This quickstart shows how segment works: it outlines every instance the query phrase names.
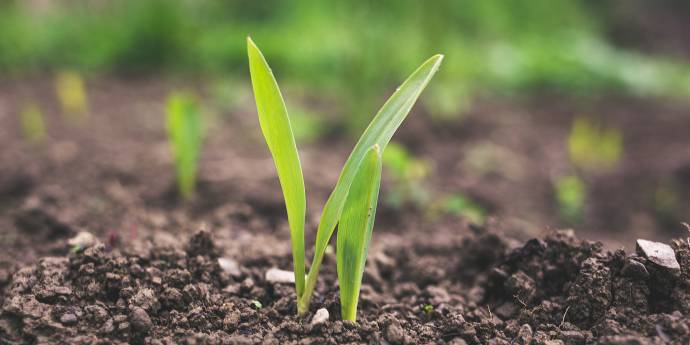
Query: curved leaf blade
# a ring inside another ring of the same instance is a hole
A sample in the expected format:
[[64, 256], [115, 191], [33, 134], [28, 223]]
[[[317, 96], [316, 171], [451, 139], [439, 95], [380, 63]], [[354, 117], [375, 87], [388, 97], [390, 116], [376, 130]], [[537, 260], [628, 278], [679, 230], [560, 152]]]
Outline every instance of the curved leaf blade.
[[296, 288], [298, 298], [303, 294], [305, 282], [304, 241], [304, 230], [306, 206], [306, 200], [303, 176], [300, 162], [289, 118], [285, 104], [274, 76], [262, 53], [248, 36], [247, 42], [250, 72], [257, 109], [261, 129], [274, 161], [283, 193], [290, 227]]
[[361, 283], [368, 252], [369, 244], [371, 240], [378, 198], [381, 176], [381, 157], [378, 145], [374, 145], [367, 153], [363, 159], [355, 176], [345, 202], [338, 227], [337, 240], [337, 270], [340, 287], [341, 312], [343, 320], [355, 321]]
[[358, 141], [343, 168], [337, 183], [323, 209], [317, 232], [315, 251], [306, 284], [305, 292], [298, 306], [301, 312], [305, 312], [308, 308], [311, 295], [315, 286], [324, 252], [340, 218], [347, 195], [358, 167], [366, 153], [373, 146], [378, 144], [382, 152], [390, 140], [408, 114], [420, 95], [437, 71], [443, 59], [443, 55], [438, 54], [427, 60], [410, 75], [384, 104], [373, 119]]

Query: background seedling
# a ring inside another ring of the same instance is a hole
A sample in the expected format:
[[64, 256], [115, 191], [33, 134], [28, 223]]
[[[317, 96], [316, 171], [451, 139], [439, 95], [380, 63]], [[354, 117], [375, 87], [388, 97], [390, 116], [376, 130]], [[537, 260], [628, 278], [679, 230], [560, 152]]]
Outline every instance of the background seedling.
[[83, 80], [80, 74], [74, 71], [63, 71], [57, 74], [55, 84], [56, 92], [61, 108], [63, 114], [69, 122], [76, 123], [82, 121], [87, 118], [89, 109], [87, 95]]
[[45, 130], [45, 126], [42, 112], [39, 106], [34, 103], [29, 103], [21, 110], [20, 114], [21, 132], [26, 141], [36, 144], [43, 142], [46, 136]]
[[568, 221], [572, 223], [577, 223], [582, 219], [586, 200], [586, 185], [577, 175], [570, 175], [557, 178], [554, 184], [554, 191], [560, 214]]
[[193, 197], [195, 190], [198, 160], [199, 159], [203, 140], [203, 124], [196, 100], [193, 96], [179, 93], [174, 93], [168, 97], [166, 112], [166, 124], [168, 137], [173, 157], [178, 189], [180, 195], [186, 199], [189, 199]]
[[583, 117], [578, 117], [573, 122], [568, 139], [568, 149], [570, 157], [572, 163], [579, 168], [592, 171], [611, 169], [617, 165], [623, 153], [623, 144], [621, 132], [614, 128], [605, 128], [601, 125], [593, 121]]
[[387, 177], [391, 177], [392, 187], [385, 200], [390, 205], [394, 207], [399, 208], [407, 204], [411, 204], [418, 207], [424, 207], [429, 201], [431, 197], [428, 187], [425, 183], [427, 178], [430, 174], [431, 168], [429, 162], [418, 158], [412, 154], [403, 146], [395, 142], [391, 142], [383, 153], [382, 158], [383, 165], [387, 171]]
[[439, 207], [441, 212], [465, 217], [471, 221], [478, 224], [483, 224], [487, 213], [483, 208], [469, 197], [459, 194], [453, 194], [441, 199]]
[[[347, 201], [349, 193], [355, 189], [357, 197], [363, 197], [366, 191], [371, 191], [373, 180], [378, 187], [378, 179], [362, 172], [361, 178], [356, 178], [363, 169], [368, 172], [377, 170], [370, 165], [374, 156], [380, 166], [380, 153], [385, 147], [439, 67], [444, 56], [437, 55], [424, 62], [393, 94], [378, 112], [360, 138], [345, 164], [335, 187], [324, 207], [317, 231], [314, 255], [308, 276], [304, 282], [304, 221], [306, 205], [302, 173], [293, 134], [284, 101], [272, 72], [264, 57], [252, 40], [247, 38], [250, 71], [261, 129], [274, 161], [283, 192], [290, 226], [299, 314], [304, 314], [308, 309], [325, 251], [337, 224], [345, 224], [346, 230], [340, 245], [346, 253], [337, 253], [339, 260], [339, 275], [349, 281], [340, 281], [341, 286], [346, 286], [346, 302], [341, 305], [344, 318], [355, 321], [356, 298], [351, 297], [355, 290], [358, 295], [361, 278], [358, 269], [363, 268], [366, 251], [362, 253], [360, 249], [366, 250], [373, 222], [373, 212], [376, 202], [368, 202], [368, 213], [361, 210], [362, 205]], [[343, 255], [348, 255], [348, 263], [343, 263]], [[341, 217], [345, 209], [346, 218]]]

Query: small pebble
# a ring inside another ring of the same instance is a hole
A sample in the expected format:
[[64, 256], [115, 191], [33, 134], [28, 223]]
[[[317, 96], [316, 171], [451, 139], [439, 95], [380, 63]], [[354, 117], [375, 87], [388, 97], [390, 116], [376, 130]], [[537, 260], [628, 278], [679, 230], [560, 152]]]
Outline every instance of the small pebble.
[[329, 313], [327, 309], [323, 308], [317, 310], [317, 311], [314, 315], [311, 321], [311, 325], [313, 326], [321, 324], [325, 322], [329, 319]]
[[80, 231], [75, 237], [71, 238], [67, 241], [68, 245], [73, 248], [77, 247], [83, 249], [94, 245], [97, 241], [94, 235], [90, 233], [85, 231]]
[[290, 271], [283, 270], [276, 268], [272, 268], [267, 270], [265, 274], [265, 281], [272, 283], [295, 283], [294, 273]]
[[637, 247], [636, 249], [639, 255], [644, 256], [653, 263], [674, 273], [680, 273], [680, 266], [675, 257], [675, 253], [671, 247], [664, 243], [656, 242], [640, 239], [638, 239], [636, 243]]
[[71, 313], [65, 313], [60, 317], [60, 321], [63, 325], [68, 326], [74, 325], [77, 324], [78, 320], [76, 315]]
[[238, 277], [242, 275], [239, 264], [235, 260], [227, 258], [219, 258], [218, 263], [221, 268], [225, 272], [229, 274], [230, 276], [234, 277]]

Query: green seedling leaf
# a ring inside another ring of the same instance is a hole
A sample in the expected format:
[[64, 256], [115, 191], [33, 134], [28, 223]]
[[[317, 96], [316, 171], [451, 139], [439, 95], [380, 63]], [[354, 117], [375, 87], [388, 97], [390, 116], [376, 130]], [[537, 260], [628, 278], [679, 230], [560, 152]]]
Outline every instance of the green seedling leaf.
[[560, 213], [566, 220], [572, 223], [576, 223], [582, 219], [586, 200], [586, 188], [585, 183], [577, 176], [571, 175], [558, 178], [554, 183], [554, 190]]
[[166, 120], [168, 138], [173, 155], [179, 194], [188, 200], [193, 197], [195, 190], [197, 167], [203, 140], [203, 124], [196, 100], [194, 97], [184, 94], [174, 93], [168, 98]]
[[421, 308], [424, 314], [428, 314], [432, 312], [434, 310], [434, 306], [431, 304], [424, 304]]
[[262, 309], [263, 306], [261, 302], [257, 300], [253, 300], [252, 299], [251, 304], [256, 310]]
[[615, 128], [605, 128], [600, 124], [584, 117], [577, 117], [573, 122], [568, 138], [568, 147], [570, 158], [572, 163], [579, 168], [592, 171], [597, 171], [611, 169], [615, 167], [619, 162], [623, 153], [623, 141], [621, 131]]
[[305, 284], [305, 267], [304, 230], [306, 206], [306, 200], [304, 184], [301, 166], [290, 122], [285, 104], [274, 76], [263, 55], [251, 39], [247, 38], [248, 53], [251, 77], [261, 130], [263, 134], [274, 161], [284, 196], [290, 228], [296, 288], [298, 299], [303, 295]]
[[38, 144], [42, 142], [46, 137], [44, 120], [43, 119], [43, 115], [38, 105], [32, 103], [25, 106], [20, 113], [21, 128], [23, 136], [27, 141]]
[[298, 305], [298, 309], [301, 315], [308, 310], [310, 301], [317, 279], [324, 252], [340, 218], [347, 195], [357, 170], [368, 150], [375, 145], [379, 146], [380, 150], [384, 150], [391, 138], [408, 114], [423, 90], [437, 71], [443, 59], [443, 55], [435, 55], [422, 64], [416, 71], [411, 74], [386, 102], [373, 119], [361, 137], [344, 165], [336, 185], [324, 207], [317, 231], [317, 237], [315, 247], [315, 252], [307, 279], [305, 290]]
[[341, 312], [343, 320], [355, 321], [361, 283], [373, 228], [378, 198], [381, 175], [381, 158], [379, 146], [375, 145], [366, 154], [357, 170], [345, 202], [338, 228], [337, 243], [337, 270], [340, 289]]
[[88, 117], [88, 113], [89, 109], [86, 90], [81, 75], [75, 71], [62, 71], [56, 77], [55, 86], [57, 95], [63, 114], [69, 122], [76, 123], [80, 122]]

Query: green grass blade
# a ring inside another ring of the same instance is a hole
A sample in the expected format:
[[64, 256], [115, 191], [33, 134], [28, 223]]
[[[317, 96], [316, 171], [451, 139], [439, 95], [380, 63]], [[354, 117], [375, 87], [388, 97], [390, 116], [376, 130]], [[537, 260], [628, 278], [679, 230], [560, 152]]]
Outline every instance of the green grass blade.
[[323, 210], [317, 232], [317, 237], [315, 247], [315, 253], [307, 280], [306, 290], [298, 306], [302, 314], [308, 309], [310, 300], [318, 275], [318, 271], [322, 261], [325, 250], [338, 222], [349, 190], [358, 166], [366, 153], [372, 146], [377, 145], [383, 151], [393, 135], [406, 117], [420, 95], [438, 69], [443, 59], [443, 55], [435, 55], [422, 64], [416, 71], [411, 74], [386, 102], [378, 112], [360, 138], [345, 164], [336, 185]]
[[203, 139], [203, 125], [196, 101], [192, 96], [174, 93], [168, 99], [166, 111], [166, 123], [171, 149], [173, 154], [179, 193], [186, 199], [193, 197], [195, 190], [197, 167]]
[[361, 283], [369, 246], [371, 240], [378, 198], [381, 175], [381, 158], [378, 145], [374, 145], [364, 157], [354, 178], [345, 202], [338, 227], [337, 240], [337, 270], [340, 289], [341, 312], [343, 320], [355, 321]]
[[247, 37], [248, 54], [251, 77], [258, 114], [261, 129], [273, 158], [281, 185], [286, 206], [291, 235], [296, 290], [298, 298], [303, 294], [305, 283], [305, 266], [304, 231], [306, 204], [306, 198], [303, 177], [299, 158], [290, 122], [284, 101], [272, 72], [263, 55], [251, 39]]

